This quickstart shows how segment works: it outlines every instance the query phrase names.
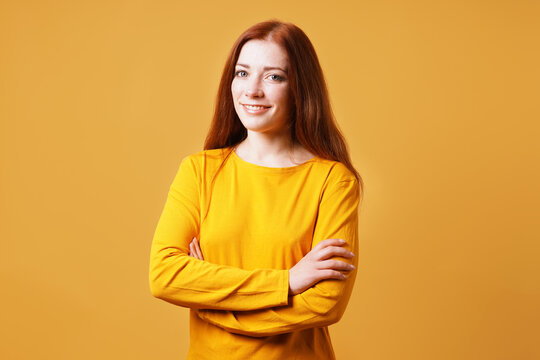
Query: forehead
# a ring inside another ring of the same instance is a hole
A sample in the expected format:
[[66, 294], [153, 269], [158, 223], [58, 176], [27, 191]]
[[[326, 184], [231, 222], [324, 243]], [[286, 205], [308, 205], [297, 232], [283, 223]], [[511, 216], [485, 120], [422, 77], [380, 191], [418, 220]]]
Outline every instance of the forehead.
[[250, 40], [244, 44], [238, 58], [237, 63], [247, 64], [247, 65], [260, 67], [269, 66], [280, 67], [286, 70], [288, 63], [288, 57], [284, 49], [275, 42], [266, 40]]

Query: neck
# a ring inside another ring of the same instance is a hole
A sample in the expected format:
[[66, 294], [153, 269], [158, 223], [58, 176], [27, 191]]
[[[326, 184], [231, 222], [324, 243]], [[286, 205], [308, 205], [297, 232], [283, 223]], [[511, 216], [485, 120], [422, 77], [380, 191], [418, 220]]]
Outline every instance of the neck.
[[267, 160], [289, 158], [294, 152], [296, 145], [292, 138], [290, 131], [285, 131], [279, 134], [267, 134], [248, 130], [248, 137], [240, 144], [248, 154], [249, 152], [251, 160], [258, 160], [262, 161]]

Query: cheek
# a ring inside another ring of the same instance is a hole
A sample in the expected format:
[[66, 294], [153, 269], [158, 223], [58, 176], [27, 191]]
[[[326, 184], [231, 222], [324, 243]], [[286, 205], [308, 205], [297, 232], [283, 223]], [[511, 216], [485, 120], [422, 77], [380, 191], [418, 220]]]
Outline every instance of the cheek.
[[234, 99], [238, 98], [238, 96], [240, 93], [240, 88], [238, 82], [237, 83], [234, 79], [231, 84], [231, 92]]
[[276, 94], [276, 99], [278, 100], [282, 107], [288, 108], [290, 107], [292, 94], [290, 92], [288, 88], [284, 88], [286, 89], [280, 89], [279, 93]]

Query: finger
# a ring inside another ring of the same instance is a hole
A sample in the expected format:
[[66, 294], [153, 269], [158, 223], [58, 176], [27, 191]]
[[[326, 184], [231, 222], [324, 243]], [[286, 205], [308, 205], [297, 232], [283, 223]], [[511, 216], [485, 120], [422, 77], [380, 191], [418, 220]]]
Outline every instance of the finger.
[[315, 259], [319, 260], [323, 260], [327, 259], [331, 257], [337, 256], [341, 257], [350, 258], [354, 257], [354, 254], [352, 252], [345, 248], [336, 246], [329, 246], [322, 249], [315, 253]]
[[196, 247], [193, 241], [190, 244], [190, 249], [192, 250], [190, 250], [193, 255], [193, 257], [198, 259], [201, 260], [199, 257], [199, 256], [197, 252]]
[[321, 270], [317, 272], [321, 280], [328, 279], [334, 279], [343, 280], [347, 278], [347, 275], [335, 270]]
[[194, 247], [197, 253], [200, 260], [203, 260], [204, 258], [197, 239], [195, 237], [194, 242]]
[[196, 257], [195, 254], [194, 250], [193, 249], [193, 244], [194, 243], [190, 242], [189, 247], [190, 250], [189, 255], [192, 257]]
[[333, 270], [350, 271], [354, 269], [355, 269], [354, 265], [338, 260], [324, 260], [317, 263], [319, 269], [329, 269]]
[[312, 250], [316, 250], [315, 249], [319, 250], [325, 247], [334, 245], [335, 246], [340, 246], [345, 244], [345, 242], [343, 239], [329, 238], [331, 239], [326, 239], [321, 241], [315, 246], [314, 246]]

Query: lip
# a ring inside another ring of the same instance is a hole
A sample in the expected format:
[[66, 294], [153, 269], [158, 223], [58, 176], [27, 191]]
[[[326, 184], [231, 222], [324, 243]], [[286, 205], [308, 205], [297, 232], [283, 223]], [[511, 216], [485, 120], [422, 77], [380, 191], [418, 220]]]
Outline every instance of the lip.
[[[265, 112], [271, 108], [271, 106], [260, 104], [241, 104], [245, 112], [252, 114], [259, 114]], [[256, 109], [250, 109], [245, 105], [252, 106], [261, 106], [265, 108], [254, 110]]]
[[258, 106], [271, 107], [270, 105], [260, 104], [253, 104], [243, 103], [239, 103], [244, 106], [245, 105], [254, 106]]

